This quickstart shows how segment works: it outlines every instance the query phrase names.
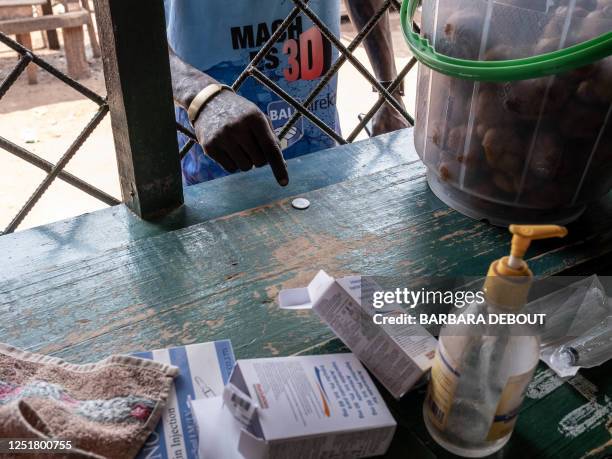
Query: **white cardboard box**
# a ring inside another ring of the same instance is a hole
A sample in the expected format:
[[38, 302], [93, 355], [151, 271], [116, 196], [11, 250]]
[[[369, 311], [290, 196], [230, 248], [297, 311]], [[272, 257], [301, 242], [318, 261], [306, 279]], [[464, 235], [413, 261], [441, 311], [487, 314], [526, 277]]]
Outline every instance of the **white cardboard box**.
[[431, 367], [437, 344], [436, 340], [420, 324], [406, 325], [376, 325], [373, 319], [375, 313], [400, 314], [406, 312], [397, 306], [383, 309], [376, 309], [362, 304], [362, 298], [366, 297], [368, 290], [379, 290], [378, 286], [365, 277], [353, 276], [335, 279], [323, 271], [319, 272], [306, 288], [282, 290], [279, 295], [279, 304], [282, 309], [313, 309], [395, 398], [399, 399], [417, 383]]
[[[350, 459], [382, 455], [387, 451], [396, 428], [396, 423], [366, 370], [352, 353], [325, 355], [269, 358], [237, 361], [229, 383], [239, 392], [226, 392], [223, 397], [196, 400], [192, 402], [192, 411], [198, 427], [200, 459], [281, 459], [292, 458], [325, 459], [329, 458]], [[234, 414], [236, 409], [251, 409], [252, 405], [256, 407], [249, 422]], [[233, 405], [234, 396], [241, 399]]]

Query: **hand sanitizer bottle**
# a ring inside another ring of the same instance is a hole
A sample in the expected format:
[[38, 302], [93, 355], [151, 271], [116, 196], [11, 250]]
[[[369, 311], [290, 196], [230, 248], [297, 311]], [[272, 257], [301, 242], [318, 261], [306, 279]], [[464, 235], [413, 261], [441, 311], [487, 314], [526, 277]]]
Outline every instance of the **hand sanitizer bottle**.
[[[510, 438], [528, 385], [531, 380], [539, 359], [539, 339], [534, 333], [518, 336], [512, 325], [449, 325], [442, 329], [423, 411], [426, 427], [436, 442], [452, 453], [466, 457], [481, 457], [489, 455], [501, 449]], [[523, 258], [532, 240], [566, 236], [566, 228], [554, 225], [510, 225], [510, 231], [513, 235], [510, 256], [494, 261], [490, 266], [484, 285], [484, 302], [475, 301], [465, 307], [460, 314], [478, 315], [489, 318], [501, 314], [518, 314], [526, 302], [533, 275]]]

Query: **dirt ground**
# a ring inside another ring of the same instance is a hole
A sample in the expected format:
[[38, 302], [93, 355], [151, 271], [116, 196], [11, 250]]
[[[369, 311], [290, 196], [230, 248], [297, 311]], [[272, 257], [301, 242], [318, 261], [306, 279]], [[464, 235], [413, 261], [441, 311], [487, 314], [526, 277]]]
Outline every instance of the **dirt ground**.
[[[0, 101], [0, 135], [52, 162], [56, 162], [96, 111], [96, 105], [46, 72], [38, 70], [38, 85], [29, 85], [25, 73]], [[67, 170], [116, 197], [121, 198], [110, 119], [108, 115], [67, 166]], [[44, 172], [7, 152], [0, 149], [0, 229], [6, 226], [45, 176]], [[106, 205], [58, 179], [52, 185], [20, 226], [20, 230], [104, 208]], [[372, 92], [370, 84], [349, 64], [345, 64], [340, 71], [338, 93], [338, 108], [343, 132], [348, 133], [358, 123], [357, 114], [366, 112], [378, 96]], [[101, 59], [94, 59], [87, 42], [87, 55], [91, 68], [91, 76], [79, 82], [101, 94], [106, 94]], [[45, 48], [41, 33], [33, 33], [34, 51], [61, 70], [67, 69], [63, 51], [51, 51]], [[409, 61], [410, 55], [401, 35], [398, 16], [394, 14], [391, 18], [398, 70]], [[17, 54], [0, 44], [0, 82], [16, 63]], [[412, 71], [405, 82], [407, 95], [404, 99], [410, 113], [414, 113], [414, 91], [417, 72]], [[342, 29], [343, 40], [346, 45], [355, 34], [351, 24], [347, 22]], [[360, 61], [370, 68], [364, 49], [360, 48], [355, 52]]]

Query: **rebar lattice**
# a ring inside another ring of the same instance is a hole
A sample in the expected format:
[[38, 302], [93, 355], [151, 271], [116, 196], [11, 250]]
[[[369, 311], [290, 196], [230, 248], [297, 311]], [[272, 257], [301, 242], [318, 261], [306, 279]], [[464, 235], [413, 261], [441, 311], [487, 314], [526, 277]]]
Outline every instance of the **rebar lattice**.
[[[340, 144], [344, 144], [353, 142], [381, 107], [387, 103], [406, 119], [410, 126], [414, 124], [413, 118], [393, 95], [409, 72], [416, 65], [416, 59], [412, 58], [400, 71], [394, 81], [384, 87], [353, 54], [387, 11], [393, 7], [399, 8], [399, 2], [395, 0], [386, 0], [346, 47], [308, 6], [308, 0], [293, 0], [294, 7], [234, 82], [232, 86], [234, 90], [238, 90], [248, 78], [253, 78], [290, 105], [296, 111], [281, 129], [278, 135], [281, 140], [286, 136], [301, 117], [305, 118], [327, 135]], [[30, 64], [38, 66], [98, 105], [98, 111], [65, 152], [58, 162], [54, 164], [0, 136], [0, 147], [46, 172], [46, 176], [1, 234], [13, 232], [37, 203], [56, 178], [60, 179], [108, 205], [115, 205], [121, 203], [117, 199], [65, 170], [66, 166], [92, 132], [109, 111], [106, 98], [98, 94], [66, 75], [31, 51], [0, 32], [0, 42], [17, 52], [20, 57], [17, 63], [0, 84], [0, 100]], [[322, 77], [309, 95], [301, 102], [293, 97], [258, 69], [257, 67], [299, 14], [304, 14], [321, 32], [324, 37], [338, 50], [339, 56]], [[356, 127], [344, 138], [327, 125], [308, 108], [320, 93], [338, 73], [340, 69], [348, 61], [378, 92], [378, 98], [376, 102], [360, 120]], [[181, 160], [198, 141], [193, 132], [177, 122], [177, 131], [189, 139], [179, 152]]]
[[109, 111], [106, 99], [68, 76], [38, 56], [31, 50], [24, 47], [4, 34], [0, 32], [0, 42], [17, 52], [20, 57], [17, 63], [0, 84], [0, 100], [4, 96], [20, 75], [24, 72], [28, 65], [34, 64], [41, 68], [95, 103], [98, 107], [97, 112], [64, 153], [57, 163], [53, 164], [26, 149], [19, 146], [5, 138], [0, 136], [0, 147], [48, 173], [1, 234], [14, 232], [48, 189], [57, 177], [93, 197], [109, 205], [115, 205], [121, 203], [117, 199], [83, 180], [65, 171], [65, 167]]
[[[401, 84], [407, 74], [415, 65], [417, 61], [414, 57], [400, 70], [396, 78], [385, 88], [364, 66], [353, 54], [387, 11], [393, 7], [399, 9], [400, 3], [396, 0], [386, 0], [355, 37], [348, 46], [344, 46], [340, 40], [308, 6], [308, 0], [292, 0], [295, 6], [234, 82], [231, 87], [237, 92], [248, 78], [253, 78], [266, 87], [290, 105], [296, 111], [281, 129], [278, 135], [281, 140], [289, 133], [291, 129], [299, 120], [303, 116], [327, 135], [340, 144], [344, 144], [353, 142], [381, 107], [386, 103], [390, 105], [412, 125], [414, 125], [414, 119], [402, 106], [392, 94]], [[316, 86], [303, 102], [298, 101], [260, 71], [257, 67], [274, 45], [301, 12], [309, 18], [322, 34], [341, 54], [321, 78]], [[348, 60], [355, 68], [378, 92], [379, 96], [376, 102], [361, 119], [359, 123], [346, 138], [342, 137], [307, 108], [338, 72]], [[189, 130], [179, 124], [178, 131], [189, 138], [181, 150], [180, 154], [181, 160], [197, 142], [195, 135]]]

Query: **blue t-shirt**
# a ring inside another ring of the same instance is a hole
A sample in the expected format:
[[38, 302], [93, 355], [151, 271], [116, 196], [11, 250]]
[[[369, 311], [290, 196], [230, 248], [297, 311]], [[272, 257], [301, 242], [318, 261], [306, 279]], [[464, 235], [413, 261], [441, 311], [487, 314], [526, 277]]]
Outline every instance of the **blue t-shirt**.
[[[294, 7], [292, 0], [165, 0], [168, 40], [178, 56], [188, 63], [223, 83], [231, 85], [254, 56]], [[337, 56], [337, 51], [302, 12], [292, 23], [258, 66], [263, 73], [300, 102], [306, 98], [327, 71]], [[254, 102], [270, 119], [277, 134], [296, 110], [253, 78], [248, 78], [239, 90], [239, 94]], [[302, 116], [282, 142], [284, 157], [290, 158], [333, 146], [336, 142]], [[198, 144], [182, 161], [184, 184], [194, 184], [228, 174], [219, 165], [203, 153]], [[333, 78], [312, 103], [310, 110], [335, 131], [340, 132], [336, 109], [336, 78]], [[334, 0], [310, 0], [309, 5], [321, 20], [338, 36], [340, 25], [339, 1]], [[183, 125], [190, 126], [185, 110], [177, 109], [177, 118]], [[187, 140], [179, 134], [181, 148]]]

